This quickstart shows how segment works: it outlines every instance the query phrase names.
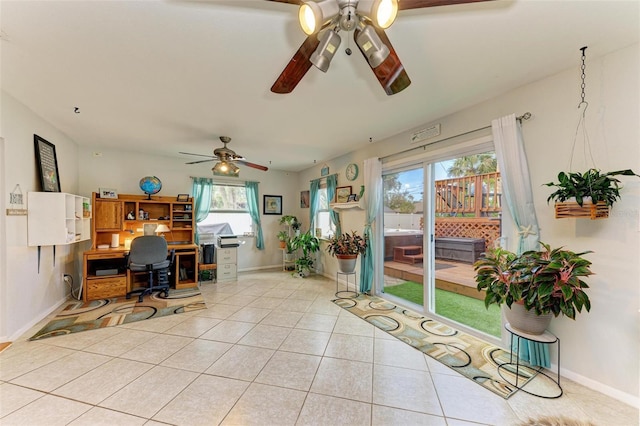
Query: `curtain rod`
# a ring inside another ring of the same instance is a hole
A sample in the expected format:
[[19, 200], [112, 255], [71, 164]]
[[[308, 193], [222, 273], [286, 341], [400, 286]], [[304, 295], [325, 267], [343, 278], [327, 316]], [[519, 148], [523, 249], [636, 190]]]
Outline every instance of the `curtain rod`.
[[323, 176], [317, 179], [313, 179], [309, 181], [312, 182], [315, 180], [321, 180], [325, 179], [330, 176], [336, 175], [337, 177], [338, 173], [334, 173], [326, 176]]
[[220, 182], [227, 183], [232, 185], [235, 184], [238, 186], [243, 186], [247, 182], [255, 182], [259, 184], [261, 182], [257, 181], [245, 180], [241, 181], [231, 180], [227, 180], [223, 178], [213, 177], [201, 177], [189, 176], [189, 178], [194, 179], [212, 179], [212, 181], [216, 182]]
[[[381, 161], [390, 157], [405, 153], [422, 148], [423, 149], [427, 146], [434, 145], [451, 140], [452, 139], [467, 135], [476, 132], [488, 129], [493, 126], [489, 125], [462, 133], [455, 135], [433, 142], [417, 146], [398, 152], [380, 158]], [[523, 115], [516, 117], [516, 120], [521, 121], [530, 119], [532, 115], [530, 112], [525, 112]]]

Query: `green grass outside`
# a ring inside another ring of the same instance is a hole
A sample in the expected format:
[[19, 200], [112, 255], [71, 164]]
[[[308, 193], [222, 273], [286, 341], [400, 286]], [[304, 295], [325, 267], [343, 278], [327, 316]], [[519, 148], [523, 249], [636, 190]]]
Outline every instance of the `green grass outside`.
[[[436, 288], [436, 313], [450, 319], [497, 337], [501, 336], [501, 315], [500, 308], [496, 305], [491, 305], [486, 309], [483, 301], [455, 293], [442, 290]], [[409, 281], [395, 286], [385, 287], [385, 293], [391, 294], [421, 306], [423, 305], [423, 286], [418, 283]]]

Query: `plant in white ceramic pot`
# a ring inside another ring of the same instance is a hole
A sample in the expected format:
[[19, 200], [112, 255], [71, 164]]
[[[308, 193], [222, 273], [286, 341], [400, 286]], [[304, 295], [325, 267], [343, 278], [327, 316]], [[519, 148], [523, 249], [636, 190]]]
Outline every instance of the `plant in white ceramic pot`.
[[328, 241], [327, 251], [338, 259], [340, 272], [350, 273], [354, 271], [358, 254], [365, 254], [368, 243], [368, 239], [359, 235], [355, 231], [351, 231], [351, 233], [345, 233], [332, 237]]
[[[485, 290], [485, 306], [492, 304], [505, 305], [511, 309], [504, 310], [508, 320], [515, 328], [534, 334], [541, 334], [546, 329], [551, 318], [562, 314], [572, 319], [584, 308], [589, 311], [591, 307], [589, 298], [584, 291], [589, 286], [581, 279], [592, 274], [590, 268], [591, 262], [581, 256], [592, 251], [577, 253], [561, 248], [551, 249], [548, 244], [540, 243], [544, 250], [539, 251], [528, 251], [519, 256], [501, 248], [496, 248], [485, 253], [474, 265], [478, 290]], [[537, 323], [532, 329], [519, 318], [515, 318], [513, 314], [523, 314]]]

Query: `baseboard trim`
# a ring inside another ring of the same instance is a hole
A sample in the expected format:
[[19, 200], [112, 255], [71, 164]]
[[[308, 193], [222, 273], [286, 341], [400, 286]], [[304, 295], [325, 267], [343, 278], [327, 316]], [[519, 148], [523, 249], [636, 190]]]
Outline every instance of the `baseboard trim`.
[[33, 327], [52, 313], [60, 308], [60, 307], [71, 299], [76, 300], [68, 293], [65, 298], [64, 298], [42, 313], [37, 317], [15, 332], [7, 338], [0, 338], [0, 340], [5, 341], [11, 341], [15, 342], [17, 340], [28, 331]]
[[[562, 368], [560, 369], [561, 375], [561, 379], [566, 378], [586, 387], [615, 399], [636, 408], [640, 408], [640, 398], [636, 396], [629, 394], [599, 382], [566, 369]], [[557, 365], [552, 365], [551, 370], [556, 371]]]

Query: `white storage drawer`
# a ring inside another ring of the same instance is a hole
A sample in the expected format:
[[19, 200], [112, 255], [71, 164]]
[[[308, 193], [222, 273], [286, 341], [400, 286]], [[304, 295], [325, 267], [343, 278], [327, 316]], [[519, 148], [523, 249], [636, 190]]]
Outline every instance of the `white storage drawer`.
[[217, 263], [218, 265], [223, 264], [237, 264], [237, 248], [233, 248], [218, 248], [216, 251]]
[[220, 281], [235, 280], [237, 279], [237, 266], [234, 264], [222, 264], [218, 263], [217, 268], [217, 281], [220, 282]]

